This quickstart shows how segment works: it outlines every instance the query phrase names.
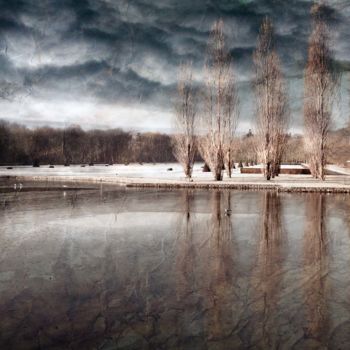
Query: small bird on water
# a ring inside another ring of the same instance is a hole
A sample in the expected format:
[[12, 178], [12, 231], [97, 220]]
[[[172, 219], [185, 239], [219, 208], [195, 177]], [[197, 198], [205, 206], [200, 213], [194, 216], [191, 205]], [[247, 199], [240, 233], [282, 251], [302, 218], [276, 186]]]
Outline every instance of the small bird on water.
[[15, 191], [16, 190], [19, 189], [20, 191], [23, 187], [23, 184], [21, 183], [17, 184], [19, 185], [17, 186], [16, 182], [13, 187]]

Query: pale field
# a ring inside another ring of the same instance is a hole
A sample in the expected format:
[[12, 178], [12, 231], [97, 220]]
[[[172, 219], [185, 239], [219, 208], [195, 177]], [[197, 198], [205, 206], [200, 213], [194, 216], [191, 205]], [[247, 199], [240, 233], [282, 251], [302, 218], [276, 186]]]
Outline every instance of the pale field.
[[[4, 166], [0, 167], [0, 176], [12, 176], [17, 177], [17, 182], [22, 180], [41, 181], [53, 181], [100, 182], [112, 183], [125, 185], [130, 184], [134, 186], [141, 185], [151, 186], [156, 185], [169, 186], [173, 185], [178, 186], [184, 185], [193, 187], [206, 185], [211, 186], [227, 186], [240, 184], [247, 185], [258, 185], [275, 186], [289, 188], [303, 187], [322, 188], [343, 188], [350, 189], [350, 170], [332, 165], [327, 169], [339, 172], [339, 175], [329, 175], [324, 182], [314, 179], [309, 175], [282, 175], [270, 181], [266, 181], [262, 174], [241, 174], [238, 168], [233, 170], [232, 178], [228, 178], [224, 171], [224, 178], [222, 182], [215, 182], [211, 173], [202, 171], [202, 163], [195, 163], [193, 174], [193, 179], [190, 183], [184, 176], [181, 166], [176, 163], [163, 163], [151, 164], [130, 164], [129, 165], [119, 164], [108, 166], [102, 164], [98, 165], [81, 167], [80, 165], [73, 165], [68, 167], [58, 165], [50, 169], [48, 165], [44, 165], [39, 168], [34, 168], [30, 166], [14, 166], [11, 170]], [[301, 168], [301, 165], [283, 165], [282, 168]]]

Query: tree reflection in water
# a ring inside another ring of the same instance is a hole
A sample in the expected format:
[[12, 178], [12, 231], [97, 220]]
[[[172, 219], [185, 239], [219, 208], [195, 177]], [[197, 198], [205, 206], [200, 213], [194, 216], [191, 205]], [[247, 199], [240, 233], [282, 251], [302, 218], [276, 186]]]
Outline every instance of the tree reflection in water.
[[278, 326], [277, 321], [284, 269], [284, 260], [286, 256], [287, 237], [283, 227], [282, 218], [282, 207], [280, 195], [278, 193], [269, 191], [261, 194], [262, 196], [260, 228], [256, 247], [257, 250], [255, 267], [252, 273], [252, 283], [251, 310], [252, 314], [250, 323], [251, 337], [251, 341], [256, 344], [265, 348], [274, 348], [278, 347]]
[[[239, 319], [238, 300], [235, 290], [234, 273], [236, 267], [234, 257], [236, 246], [232, 235], [231, 196], [231, 192], [214, 191], [210, 193], [211, 211], [207, 228], [198, 221], [194, 219], [194, 215], [191, 211], [193, 196], [191, 192], [185, 190], [183, 197], [184, 210], [179, 223], [176, 253], [177, 308], [183, 310], [176, 322], [176, 328], [179, 334], [187, 334], [189, 330], [201, 336], [201, 344], [213, 343], [223, 346], [227, 341], [227, 346], [233, 343], [232, 331]], [[203, 229], [196, 242], [193, 231], [199, 228]], [[184, 343], [177, 343], [178, 346]]]
[[211, 197], [211, 206], [212, 210], [209, 229], [210, 234], [209, 241], [208, 264], [208, 275], [206, 287], [208, 292], [208, 316], [206, 321], [208, 341], [223, 341], [230, 336], [239, 319], [238, 302], [236, 288], [236, 281], [237, 275], [236, 271], [237, 265], [235, 258], [238, 253], [237, 248], [232, 229], [231, 200], [231, 192], [214, 191]]
[[190, 211], [193, 204], [193, 192], [190, 190], [184, 190], [181, 195], [181, 210], [178, 224], [176, 241], [176, 256], [175, 265], [177, 300], [179, 301], [184, 299], [192, 293], [194, 288], [194, 269], [196, 252], [194, 243], [193, 230], [194, 221], [192, 217], [195, 214]]
[[306, 210], [305, 215], [306, 219], [304, 236], [303, 237], [303, 259], [304, 289], [305, 317], [304, 337], [306, 341], [303, 346], [325, 346], [330, 328], [328, 313], [327, 296], [330, 287], [328, 275], [329, 273], [329, 245], [330, 241], [327, 236], [326, 223], [326, 197], [321, 194], [308, 194], [306, 200]]
[[[46, 201], [38, 203], [38, 208], [28, 213], [26, 205], [20, 202], [1, 216], [4, 234], [0, 235], [1, 260], [0, 265], [0, 348], [91, 349], [206, 349], [256, 348], [261, 349], [295, 348], [323, 348], [346, 349], [350, 346], [349, 256], [350, 242], [349, 212], [350, 202], [348, 197], [313, 194], [303, 195], [290, 195], [273, 192], [197, 191], [185, 190], [154, 193], [146, 190], [140, 192], [106, 193], [102, 202], [98, 194], [81, 196], [72, 213], [65, 204], [48, 211]], [[118, 221], [114, 216], [119, 202]], [[337, 235], [340, 243], [335, 244], [333, 238]], [[23, 239], [23, 227], [29, 228]]]

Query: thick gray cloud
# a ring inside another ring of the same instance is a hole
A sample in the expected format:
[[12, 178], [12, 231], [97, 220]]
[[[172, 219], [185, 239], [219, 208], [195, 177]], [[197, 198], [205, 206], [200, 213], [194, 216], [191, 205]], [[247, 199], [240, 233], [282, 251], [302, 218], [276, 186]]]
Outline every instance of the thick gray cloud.
[[[171, 127], [172, 100], [176, 84], [177, 67], [182, 61], [193, 61], [195, 79], [199, 86], [202, 82], [204, 57], [209, 30], [214, 20], [220, 17], [224, 19], [228, 45], [234, 58], [241, 102], [241, 130], [248, 128], [254, 114], [254, 101], [251, 89], [252, 69], [252, 56], [260, 23], [265, 16], [270, 16], [275, 24], [277, 46], [288, 82], [293, 116], [293, 128], [298, 129], [301, 124], [303, 85], [302, 78], [306, 57], [310, 23], [309, 12], [312, 2], [308, 0], [227, 0], [220, 1], [186, 0], [48, 0], [44, 1], [28, 0], [0, 0], [0, 79], [7, 92], [1, 102], [1, 118], [33, 125], [50, 124], [54, 125], [81, 124], [85, 127], [100, 127], [119, 126], [127, 128], [169, 131]], [[329, 12], [334, 28], [334, 47], [335, 57], [342, 71], [346, 72], [350, 66], [350, 3], [346, 0], [333, 0], [329, 6]], [[341, 125], [348, 116], [347, 82], [344, 75], [342, 86], [342, 100], [336, 108], [337, 124]]]

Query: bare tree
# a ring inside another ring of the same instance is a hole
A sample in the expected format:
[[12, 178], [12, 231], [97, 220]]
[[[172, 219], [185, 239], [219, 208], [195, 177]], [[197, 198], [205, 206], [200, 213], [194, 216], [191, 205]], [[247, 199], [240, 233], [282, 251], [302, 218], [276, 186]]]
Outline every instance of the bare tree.
[[195, 127], [196, 111], [196, 104], [192, 80], [192, 72], [191, 65], [187, 64], [180, 67], [177, 90], [178, 96], [175, 107], [175, 122], [176, 132], [173, 138], [173, 149], [174, 155], [177, 160], [182, 166], [186, 176], [190, 179], [192, 174], [196, 149]]
[[314, 5], [311, 10], [311, 14], [313, 18], [313, 30], [309, 40], [308, 59], [305, 72], [305, 92], [304, 115], [305, 137], [305, 147], [311, 174], [316, 178], [323, 180], [325, 179], [326, 151], [327, 149], [328, 137], [332, 120], [332, 108], [339, 80], [339, 76], [335, 71], [332, 64], [332, 54], [330, 48], [330, 41], [329, 28], [325, 19], [325, 8], [321, 5]]
[[200, 148], [201, 154], [205, 161], [209, 166], [216, 180], [222, 180], [222, 170], [225, 165], [228, 176], [231, 176], [231, 170], [233, 166], [233, 153], [234, 141], [233, 137], [235, 132], [238, 116], [238, 100], [233, 71], [232, 63], [232, 59], [225, 45], [225, 38], [223, 28], [223, 21], [219, 20], [214, 23], [209, 39], [207, 51], [206, 66], [206, 87], [204, 92], [205, 108], [202, 119], [202, 126], [205, 134], [200, 137]]
[[231, 178], [232, 172], [234, 165], [234, 160], [235, 150], [237, 147], [237, 141], [235, 138], [235, 133], [237, 125], [239, 114], [238, 107], [239, 109], [239, 101], [233, 74], [232, 67], [229, 70], [229, 75], [227, 78], [227, 89], [226, 93], [224, 97], [224, 115], [225, 125], [223, 145], [224, 159], [224, 164], [227, 175]]
[[274, 42], [274, 32], [272, 22], [266, 17], [261, 26], [256, 50], [253, 57], [255, 68], [255, 91], [257, 103], [257, 151], [259, 159], [264, 165], [264, 174], [267, 180], [269, 180], [279, 173], [279, 167], [283, 155], [288, 123], [288, 111], [287, 98], [284, 80], [281, 70], [280, 61], [275, 49]]

